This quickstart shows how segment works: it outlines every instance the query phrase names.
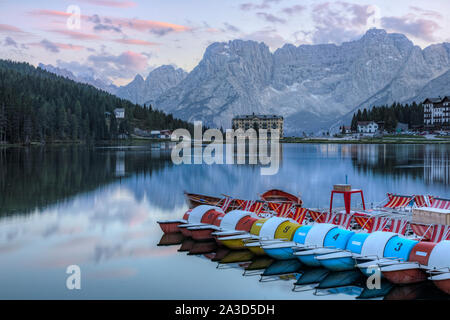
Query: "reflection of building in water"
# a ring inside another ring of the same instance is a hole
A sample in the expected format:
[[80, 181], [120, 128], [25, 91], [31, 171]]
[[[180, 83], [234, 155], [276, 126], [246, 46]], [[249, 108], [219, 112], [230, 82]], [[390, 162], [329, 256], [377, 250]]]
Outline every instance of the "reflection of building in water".
[[369, 145], [352, 145], [352, 156], [357, 159], [357, 163], [362, 163], [369, 166], [374, 166], [380, 163], [380, 162], [384, 162], [386, 156], [386, 152], [385, 145], [367, 144]]
[[[246, 139], [244, 144], [245, 152], [241, 152], [242, 144], [239, 148], [238, 144], [234, 144], [233, 151], [232, 155], [227, 154], [228, 149], [226, 145], [224, 145], [223, 150], [223, 163], [229, 164], [250, 165], [264, 166], [265, 167], [270, 165], [263, 162], [267, 161], [273, 163], [277, 162], [281, 166], [283, 159], [283, 144], [278, 142], [278, 147], [272, 147], [271, 145], [272, 141], [268, 140], [266, 149], [261, 149], [259, 144], [254, 145], [251, 147], [248, 140]], [[272, 151], [278, 152], [276, 154], [272, 154]]]
[[424, 176], [425, 182], [429, 183], [436, 182], [441, 182], [445, 184], [450, 183], [450, 163], [448, 149], [446, 148], [434, 148], [434, 146], [429, 146], [425, 149], [424, 158]]
[[331, 156], [337, 156], [340, 150], [340, 146], [336, 144], [320, 144], [319, 147], [320, 152], [322, 155]]
[[117, 151], [116, 154], [116, 163], [115, 174], [117, 177], [121, 177], [125, 175], [125, 151]]

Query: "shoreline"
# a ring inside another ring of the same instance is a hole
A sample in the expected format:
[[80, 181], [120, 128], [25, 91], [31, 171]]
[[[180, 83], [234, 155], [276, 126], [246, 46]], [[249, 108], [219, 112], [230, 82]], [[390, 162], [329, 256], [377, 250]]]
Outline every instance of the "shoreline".
[[[311, 138], [282, 138], [279, 143], [286, 144], [425, 144], [450, 144], [450, 138], [445, 139], [435, 138], [437, 139], [415, 138], [378, 138], [354, 140], [323, 139], [317, 138], [318, 139]], [[71, 146], [75, 145], [86, 146], [113, 145], [140, 145], [148, 143], [153, 143], [172, 142], [171, 139], [151, 138], [134, 138], [130, 139], [122, 140], [78, 141], [57, 141], [44, 143], [38, 142], [31, 142], [30, 144], [12, 143], [0, 144], [0, 148], [17, 147], [28, 147], [61, 146]], [[203, 143], [207, 144], [211, 143], [211, 141], [203, 141]]]

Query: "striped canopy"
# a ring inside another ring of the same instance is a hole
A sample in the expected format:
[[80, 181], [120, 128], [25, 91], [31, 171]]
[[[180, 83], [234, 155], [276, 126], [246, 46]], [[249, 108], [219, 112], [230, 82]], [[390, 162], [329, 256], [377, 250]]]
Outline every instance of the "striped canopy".
[[319, 223], [326, 223], [335, 224], [336, 219], [338, 214], [333, 212], [320, 212], [309, 210], [310, 217], [316, 222]]
[[431, 203], [431, 207], [434, 208], [449, 210], [450, 210], [450, 199], [436, 198], [434, 198]]
[[446, 225], [438, 225], [430, 224], [430, 225], [415, 223], [410, 223], [411, 227], [415, 235], [416, 235], [422, 238], [422, 240], [426, 240], [434, 242], [439, 242], [443, 240], [450, 240], [450, 226]]
[[306, 215], [309, 211], [308, 209], [297, 206], [295, 209], [295, 210], [292, 217], [293, 220], [300, 224], [302, 224], [306, 216]]
[[257, 200], [244, 200], [236, 199], [237, 204], [239, 205], [242, 210], [252, 212], [258, 215], [260, 214], [262, 209], [263, 209], [264, 203], [264, 202]]
[[414, 205], [417, 207], [427, 207], [431, 206], [431, 203], [434, 197], [433, 196], [425, 195], [418, 195], [414, 196]]
[[388, 230], [390, 232], [392, 232], [400, 234], [405, 235], [409, 223], [408, 220], [404, 219], [391, 219], [391, 224]]
[[354, 216], [355, 221], [360, 225], [362, 229], [365, 229], [370, 233], [377, 231], [388, 231], [388, 230], [387, 226], [390, 221], [390, 218], [386, 217], [376, 216], [372, 216], [367, 214], [361, 213], [355, 213]]
[[271, 210], [275, 211], [278, 217], [288, 217], [293, 214], [292, 213], [291, 210], [294, 205], [293, 203], [282, 203], [268, 202], [268, 205]]
[[350, 213], [351, 214], [343, 213], [339, 213], [335, 223], [345, 229], [349, 229], [351, 225], [351, 221], [352, 221], [354, 215]]
[[389, 194], [388, 192], [388, 196], [389, 200], [388, 203], [383, 206], [386, 208], [393, 208], [391, 209], [403, 208], [409, 205], [412, 200], [412, 196], [405, 196]]

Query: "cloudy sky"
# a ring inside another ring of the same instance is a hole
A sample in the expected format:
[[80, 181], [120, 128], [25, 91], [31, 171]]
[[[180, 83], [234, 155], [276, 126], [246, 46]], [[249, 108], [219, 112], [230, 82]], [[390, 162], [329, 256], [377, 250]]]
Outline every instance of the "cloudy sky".
[[172, 64], [190, 71], [200, 61], [206, 47], [213, 42], [230, 40], [239, 38], [263, 41], [273, 50], [287, 43], [295, 44], [340, 43], [357, 39], [368, 29], [374, 27], [383, 28], [390, 32], [403, 33], [422, 48], [434, 43], [450, 41], [450, 22], [446, 13], [450, 12], [450, 1], [446, 0], [345, 0], [341, 1], [301, 0], [84, 0], [43, 0], [39, 1], [23, 0], [18, 1], [0, 0], [0, 58], [29, 62], [36, 65], [40, 62], [68, 69], [77, 74], [92, 74], [120, 85], [126, 83], [138, 73], [145, 77], [151, 69], [163, 64]]

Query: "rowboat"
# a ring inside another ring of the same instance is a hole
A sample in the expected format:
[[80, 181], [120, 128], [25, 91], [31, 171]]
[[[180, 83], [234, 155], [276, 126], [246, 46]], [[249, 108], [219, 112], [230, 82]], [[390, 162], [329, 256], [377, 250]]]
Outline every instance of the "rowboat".
[[289, 202], [300, 205], [302, 204], [302, 200], [298, 197], [296, 196], [281, 190], [276, 189], [272, 189], [262, 194], [261, 197], [262, 200], [270, 202]]
[[207, 205], [218, 206], [222, 200], [221, 198], [217, 197], [210, 196], [198, 194], [190, 193], [186, 193], [185, 191], [185, 196], [187, 199], [188, 204], [191, 209], [196, 207], [200, 205]]
[[[218, 197], [200, 194], [190, 193], [184, 192], [185, 196], [187, 200], [189, 208], [194, 208], [200, 205], [222, 206], [228, 199], [229, 202], [225, 211], [225, 212], [238, 209], [243, 209], [239, 203], [239, 199], [227, 196], [221, 197], [223, 198]], [[302, 205], [302, 200], [296, 196], [281, 190], [273, 189], [268, 191], [267, 191], [261, 195], [261, 199], [265, 201], [272, 202], [288, 202], [297, 204]]]

